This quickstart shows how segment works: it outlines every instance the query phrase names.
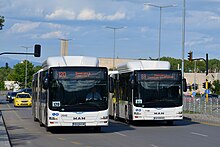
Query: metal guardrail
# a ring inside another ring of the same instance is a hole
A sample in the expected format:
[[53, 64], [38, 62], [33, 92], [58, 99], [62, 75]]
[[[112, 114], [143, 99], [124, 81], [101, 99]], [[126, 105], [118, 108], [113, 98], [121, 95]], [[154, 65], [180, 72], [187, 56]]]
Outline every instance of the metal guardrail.
[[220, 107], [219, 102], [220, 104], [220, 98], [209, 98], [209, 99], [207, 102], [205, 98], [199, 97], [184, 97], [183, 100], [183, 108], [185, 112], [192, 113], [206, 114], [215, 115], [219, 115], [220, 117]]

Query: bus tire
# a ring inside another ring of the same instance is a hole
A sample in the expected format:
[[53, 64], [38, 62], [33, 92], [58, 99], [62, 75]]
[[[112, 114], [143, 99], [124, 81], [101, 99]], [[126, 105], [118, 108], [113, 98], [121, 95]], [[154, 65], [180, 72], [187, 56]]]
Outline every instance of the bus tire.
[[131, 124], [131, 122], [127, 117], [125, 120], [126, 125], [127, 124]]
[[34, 118], [34, 122], [37, 122], [38, 120], [35, 116]]
[[40, 127], [44, 127], [44, 125], [41, 121], [40, 123]]
[[94, 130], [96, 133], [100, 133], [101, 131], [101, 127], [100, 126], [96, 126], [95, 125]]
[[46, 127], [46, 131], [49, 132], [50, 132], [54, 129], [51, 127]]

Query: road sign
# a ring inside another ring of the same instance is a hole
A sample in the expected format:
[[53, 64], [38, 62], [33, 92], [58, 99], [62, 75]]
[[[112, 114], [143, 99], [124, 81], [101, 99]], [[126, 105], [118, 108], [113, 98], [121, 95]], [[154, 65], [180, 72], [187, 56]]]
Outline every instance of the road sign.
[[196, 92], [194, 92], [196, 91], [192, 92], [192, 94], [195, 98], [196, 95]]
[[210, 94], [211, 93], [209, 89], [205, 90], [206, 95], [207, 94]]

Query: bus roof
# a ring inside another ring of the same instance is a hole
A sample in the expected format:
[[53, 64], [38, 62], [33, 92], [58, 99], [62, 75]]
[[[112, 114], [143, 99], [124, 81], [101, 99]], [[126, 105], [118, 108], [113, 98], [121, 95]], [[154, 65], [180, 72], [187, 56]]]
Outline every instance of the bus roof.
[[170, 63], [167, 61], [159, 61], [143, 60], [139, 60], [137, 61], [132, 61], [124, 63], [118, 65], [117, 69], [120, 73], [123, 72], [128, 72], [136, 70], [169, 70], [170, 68]]
[[99, 63], [98, 58], [94, 57], [82, 56], [58, 56], [56, 57], [48, 57], [48, 59], [43, 62], [42, 66], [45, 70], [46, 67], [46, 69], [50, 67], [57, 67], [74, 66], [83, 66], [94, 67], [98, 67], [99, 65]]

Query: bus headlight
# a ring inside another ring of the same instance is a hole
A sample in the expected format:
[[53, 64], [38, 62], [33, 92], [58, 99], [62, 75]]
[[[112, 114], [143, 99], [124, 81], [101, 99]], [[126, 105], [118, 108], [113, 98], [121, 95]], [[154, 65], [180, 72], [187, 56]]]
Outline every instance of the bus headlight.
[[101, 117], [99, 118], [101, 119], [108, 119], [108, 116], [103, 116]]

